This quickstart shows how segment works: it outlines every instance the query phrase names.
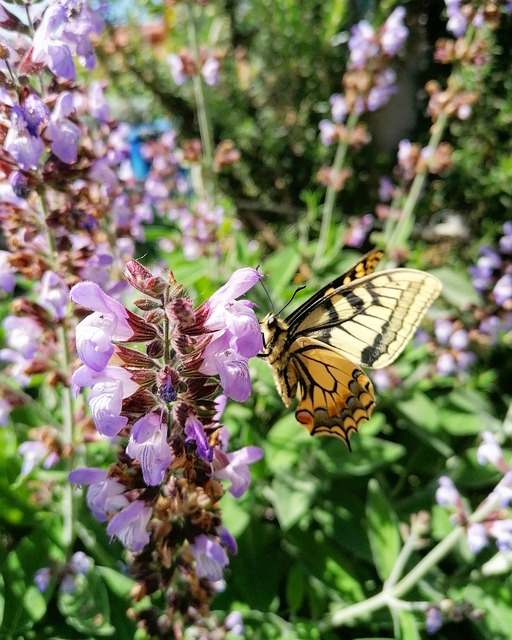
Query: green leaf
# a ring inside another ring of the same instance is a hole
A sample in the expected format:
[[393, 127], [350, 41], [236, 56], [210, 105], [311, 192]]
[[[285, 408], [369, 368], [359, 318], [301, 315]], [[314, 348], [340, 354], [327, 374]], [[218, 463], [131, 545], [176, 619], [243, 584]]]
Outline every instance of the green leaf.
[[0, 574], [0, 629], [2, 626], [2, 622], [4, 617], [5, 605], [5, 582], [2, 574]]
[[480, 434], [486, 427], [484, 420], [480, 417], [474, 414], [466, 413], [462, 413], [459, 411], [453, 411], [446, 409], [441, 409], [439, 412], [439, 421], [444, 430], [449, 434], [461, 436], [464, 435], [473, 435]]
[[400, 633], [398, 640], [421, 640], [419, 626], [417, 617], [412, 612], [402, 609], [395, 612], [397, 618], [399, 623]]
[[510, 631], [512, 627], [512, 594], [508, 580], [498, 580], [491, 578], [484, 580], [480, 579], [479, 584], [469, 584], [461, 590], [463, 599], [472, 604], [474, 608], [485, 611], [485, 615], [479, 620], [474, 622], [480, 629], [485, 640], [504, 640], [510, 638]]
[[239, 500], [241, 499], [235, 499], [230, 493], [226, 492], [222, 499], [222, 507], [224, 524], [236, 539], [239, 535], [240, 536], [250, 522], [250, 516], [246, 508], [244, 508], [244, 503]]
[[397, 408], [405, 417], [413, 423], [431, 432], [437, 431], [439, 427], [438, 408], [434, 402], [426, 395], [420, 392], [415, 392], [411, 399], [402, 400], [397, 402]]
[[353, 455], [347, 455], [342, 459], [339, 451], [340, 443], [337, 439], [325, 447], [330, 455], [337, 460], [338, 474], [341, 477], [352, 476], [365, 476], [372, 475], [380, 469], [388, 467], [406, 454], [406, 448], [402, 445], [377, 438], [369, 437], [364, 436], [364, 441], [361, 437], [361, 447], [355, 444], [355, 437], [352, 441]]
[[128, 576], [115, 570], [105, 567], [97, 566], [95, 569], [96, 573], [102, 577], [105, 584], [110, 590], [113, 593], [119, 597], [123, 598], [127, 597], [135, 584], [135, 580]]
[[88, 574], [75, 576], [75, 590], [71, 593], [59, 591], [57, 600], [59, 610], [65, 618], [69, 626], [83, 633], [105, 636], [113, 634], [115, 630], [110, 623], [110, 609], [108, 592], [102, 578], [94, 570]]
[[16, 548], [7, 555], [3, 569], [3, 578], [5, 582], [5, 609], [10, 614], [4, 617], [0, 632], [0, 637], [16, 636], [33, 627], [34, 623], [42, 619], [46, 613], [47, 601], [52, 595], [51, 587], [43, 595], [39, 592], [34, 582], [34, 576], [37, 570], [48, 565], [51, 557], [62, 561], [62, 552], [52, 543], [45, 529], [41, 528], [22, 538]]
[[298, 250], [294, 245], [290, 245], [273, 253], [263, 264], [261, 270], [264, 273], [272, 299], [279, 299], [283, 293], [293, 280], [301, 261], [301, 257]]
[[286, 600], [289, 608], [292, 613], [296, 613], [300, 608], [304, 600], [306, 589], [306, 583], [304, 574], [302, 569], [299, 564], [294, 564], [291, 568], [287, 576], [286, 591]]
[[379, 576], [384, 581], [388, 578], [396, 562], [401, 546], [397, 517], [390, 504], [376, 479], [372, 478], [368, 484], [368, 490], [366, 510], [366, 517], [368, 525], [368, 535], [374, 561]]
[[304, 480], [291, 476], [282, 474], [275, 477], [270, 488], [265, 491], [266, 496], [272, 504], [282, 530], [285, 531], [289, 529], [301, 519], [310, 510], [316, 491], [316, 484], [313, 478], [309, 480]]
[[436, 269], [431, 269], [430, 272], [441, 280], [443, 287], [441, 296], [456, 308], [465, 309], [473, 305], [482, 305], [481, 297], [478, 295], [473, 286], [469, 275], [455, 272], [451, 267], [443, 267]]
[[305, 428], [298, 424], [293, 412], [289, 412], [274, 424], [268, 433], [264, 445], [265, 459], [271, 471], [275, 473], [281, 473], [286, 469], [296, 466], [298, 459], [304, 452], [304, 447], [315, 446], [310, 435]]

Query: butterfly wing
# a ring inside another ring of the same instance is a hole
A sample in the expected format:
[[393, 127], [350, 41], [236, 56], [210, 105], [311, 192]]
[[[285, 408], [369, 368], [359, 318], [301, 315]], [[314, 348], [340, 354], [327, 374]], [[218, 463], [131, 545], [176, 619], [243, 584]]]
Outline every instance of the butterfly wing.
[[295, 418], [314, 435], [325, 435], [340, 438], [350, 447], [349, 436], [370, 416], [375, 405], [375, 399], [372, 386], [361, 365], [377, 368], [386, 366], [396, 359], [412, 336], [427, 309], [440, 292], [441, 284], [434, 276], [412, 269], [396, 269], [373, 273], [383, 254], [381, 250], [374, 250], [366, 255], [352, 268], [316, 293], [284, 321], [271, 314], [261, 323], [268, 353], [264, 355], [273, 369], [279, 391], [288, 407], [297, 389], [300, 396]]
[[329, 283], [314, 294], [286, 319], [287, 325], [293, 325], [295, 321], [307, 315], [309, 311], [313, 309], [328, 295], [337, 289], [354, 281], [354, 280], [362, 278], [372, 273], [378, 265], [384, 254], [383, 250], [375, 249], [366, 254], [354, 265], [346, 272]]
[[371, 382], [362, 370], [344, 357], [337, 351], [313, 339], [307, 338], [298, 338], [291, 349], [289, 367], [293, 369], [293, 376], [298, 383], [299, 400], [295, 415], [298, 421], [308, 429], [311, 435], [319, 435], [336, 437], [344, 440], [350, 449], [349, 438], [352, 432], [357, 431], [362, 422], [368, 420], [375, 405], [375, 399]]
[[305, 308], [301, 308], [287, 320], [290, 334], [294, 341], [304, 337], [325, 343], [355, 364], [381, 369], [393, 362], [403, 350], [415, 331], [426, 311], [441, 290], [441, 284], [438, 279], [422, 271], [401, 268], [374, 273], [337, 287], [326, 288], [323, 296]]

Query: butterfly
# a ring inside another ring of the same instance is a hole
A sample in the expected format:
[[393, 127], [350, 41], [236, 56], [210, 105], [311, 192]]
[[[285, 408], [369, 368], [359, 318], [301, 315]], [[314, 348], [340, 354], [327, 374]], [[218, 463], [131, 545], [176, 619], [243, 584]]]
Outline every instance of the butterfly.
[[284, 320], [275, 313], [268, 313], [260, 324], [262, 332], [265, 351], [260, 354], [272, 368], [277, 388], [287, 407], [298, 394], [298, 403], [295, 415], [298, 422], [306, 427], [312, 435], [330, 436], [342, 439], [350, 449], [350, 436], [370, 417], [375, 405], [373, 385], [361, 367], [384, 368], [397, 358], [413, 335], [428, 308], [441, 291], [441, 282], [435, 277], [422, 271], [406, 268], [396, 268], [373, 273], [384, 253], [376, 249], [363, 256], [357, 264], [317, 292]]

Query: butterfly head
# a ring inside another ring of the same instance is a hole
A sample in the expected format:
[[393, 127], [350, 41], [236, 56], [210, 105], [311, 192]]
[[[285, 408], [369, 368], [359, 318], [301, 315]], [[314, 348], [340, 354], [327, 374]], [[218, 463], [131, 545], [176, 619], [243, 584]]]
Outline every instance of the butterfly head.
[[283, 340], [287, 328], [285, 322], [273, 312], [269, 312], [263, 319], [260, 324], [262, 333], [264, 346], [266, 351], [270, 351], [274, 350], [276, 345]]

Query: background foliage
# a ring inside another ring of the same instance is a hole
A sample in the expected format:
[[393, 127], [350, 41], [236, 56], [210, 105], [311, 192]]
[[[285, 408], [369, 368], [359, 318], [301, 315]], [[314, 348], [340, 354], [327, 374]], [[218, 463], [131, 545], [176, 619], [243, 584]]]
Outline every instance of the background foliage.
[[[449, 475], [473, 509], [490, 493], [503, 475], [494, 466], [476, 461], [483, 431], [494, 433], [510, 463], [510, 332], [505, 327], [494, 343], [478, 331], [481, 317], [508, 313], [511, 301], [498, 309], [490, 291], [476, 291], [468, 268], [476, 265], [482, 245], [496, 246], [511, 212], [511, 159], [512, 81], [510, 73], [511, 18], [504, 15], [497, 29], [485, 33], [490, 56], [478, 69], [462, 67], [459, 78], [479, 94], [468, 119], [450, 119], [443, 136], [452, 146], [449, 166], [427, 178], [404, 242], [392, 248], [390, 259], [439, 275], [445, 290], [424, 324], [428, 337], [411, 345], [377, 388], [378, 409], [354, 440], [350, 454], [338, 440], [313, 439], [296, 424], [293, 412], [284, 408], [265, 362], [250, 360], [253, 394], [245, 404], [229, 403], [224, 416], [234, 446], [259, 445], [265, 458], [252, 467], [252, 486], [241, 501], [226, 493], [222, 501], [224, 520], [239, 546], [225, 573], [226, 587], [212, 602], [218, 621], [233, 609], [243, 613], [245, 638], [423, 638], [428, 609], [442, 611], [444, 625], [434, 633], [439, 638], [509, 639], [512, 613], [510, 582], [511, 550], [497, 555], [493, 539], [479, 554], [472, 553], [463, 535], [449, 552], [395, 597], [344, 619], [345, 608], [377, 595], [386, 581], [398, 582], [455, 529], [448, 510], [434, 501], [439, 477]], [[425, 82], [433, 78], [443, 85], [452, 69], [433, 60], [436, 39], [448, 36], [443, 2], [405, 2], [410, 37], [396, 61], [399, 91], [383, 109], [363, 116], [372, 140], [359, 150], [349, 149], [346, 165], [353, 171], [337, 195], [325, 253], [315, 260], [326, 188], [315, 179], [320, 168], [333, 162], [334, 150], [319, 143], [318, 123], [330, 114], [329, 96], [342, 90], [340, 80], [348, 62], [348, 30], [363, 17], [378, 27], [395, 6], [389, 2], [227, 0], [198, 6], [179, 3], [140, 3], [136, 8], [110, 3], [110, 22], [97, 48], [98, 63], [92, 77], [105, 82], [115, 118], [133, 125], [151, 125], [159, 118], [169, 118], [181, 141], [200, 137], [196, 99], [191, 82], [175, 86], [165, 56], [190, 46], [186, 12], [194, 12], [199, 44], [222, 58], [219, 84], [205, 87], [213, 144], [229, 138], [240, 152], [240, 161], [221, 168], [215, 179], [227, 215], [218, 235], [220, 252], [187, 260], [180, 249], [178, 224], [159, 217], [148, 226], [136, 254], [168, 266], [198, 301], [204, 300], [237, 266], [259, 265], [275, 309], [281, 308], [303, 281], [308, 287], [293, 300], [295, 306], [385, 236], [385, 220], [376, 216], [372, 234], [357, 247], [340, 249], [355, 221], [379, 206], [379, 178], [395, 174], [397, 145], [403, 137], [426, 145], [432, 133]], [[57, 502], [66, 477], [65, 468], [37, 469], [20, 479], [21, 460], [17, 450], [31, 428], [46, 425], [48, 413], [59, 412], [59, 394], [35, 374], [26, 393], [26, 402], [12, 411], [9, 425], [0, 431], [1, 638], [49, 638], [146, 637], [127, 614], [132, 583], [121, 544], [109, 540], [103, 524], [95, 521], [84, 503], [77, 525], [77, 546], [94, 560], [95, 570], [79, 578], [74, 593], [60, 591], [57, 580], [42, 594], [33, 583], [36, 570], [64, 560], [61, 520], [40, 492], [49, 491]], [[446, 317], [468, 331], [471, 367], [446, 373], [435, 367], [442, 352], [452, 349], [436, 342], [434, 321]], [[109, 463], [111, 453], [104, 442], [89, 448], [88, 459], [95, 467]], [[395, 570], [418, 517], [423, 523], [398, 575]], [[271, 304], [262, 288], [250, 291], [262, 317]], [[173, 250], [159, 241], [166, 236], [175, 242]]]

